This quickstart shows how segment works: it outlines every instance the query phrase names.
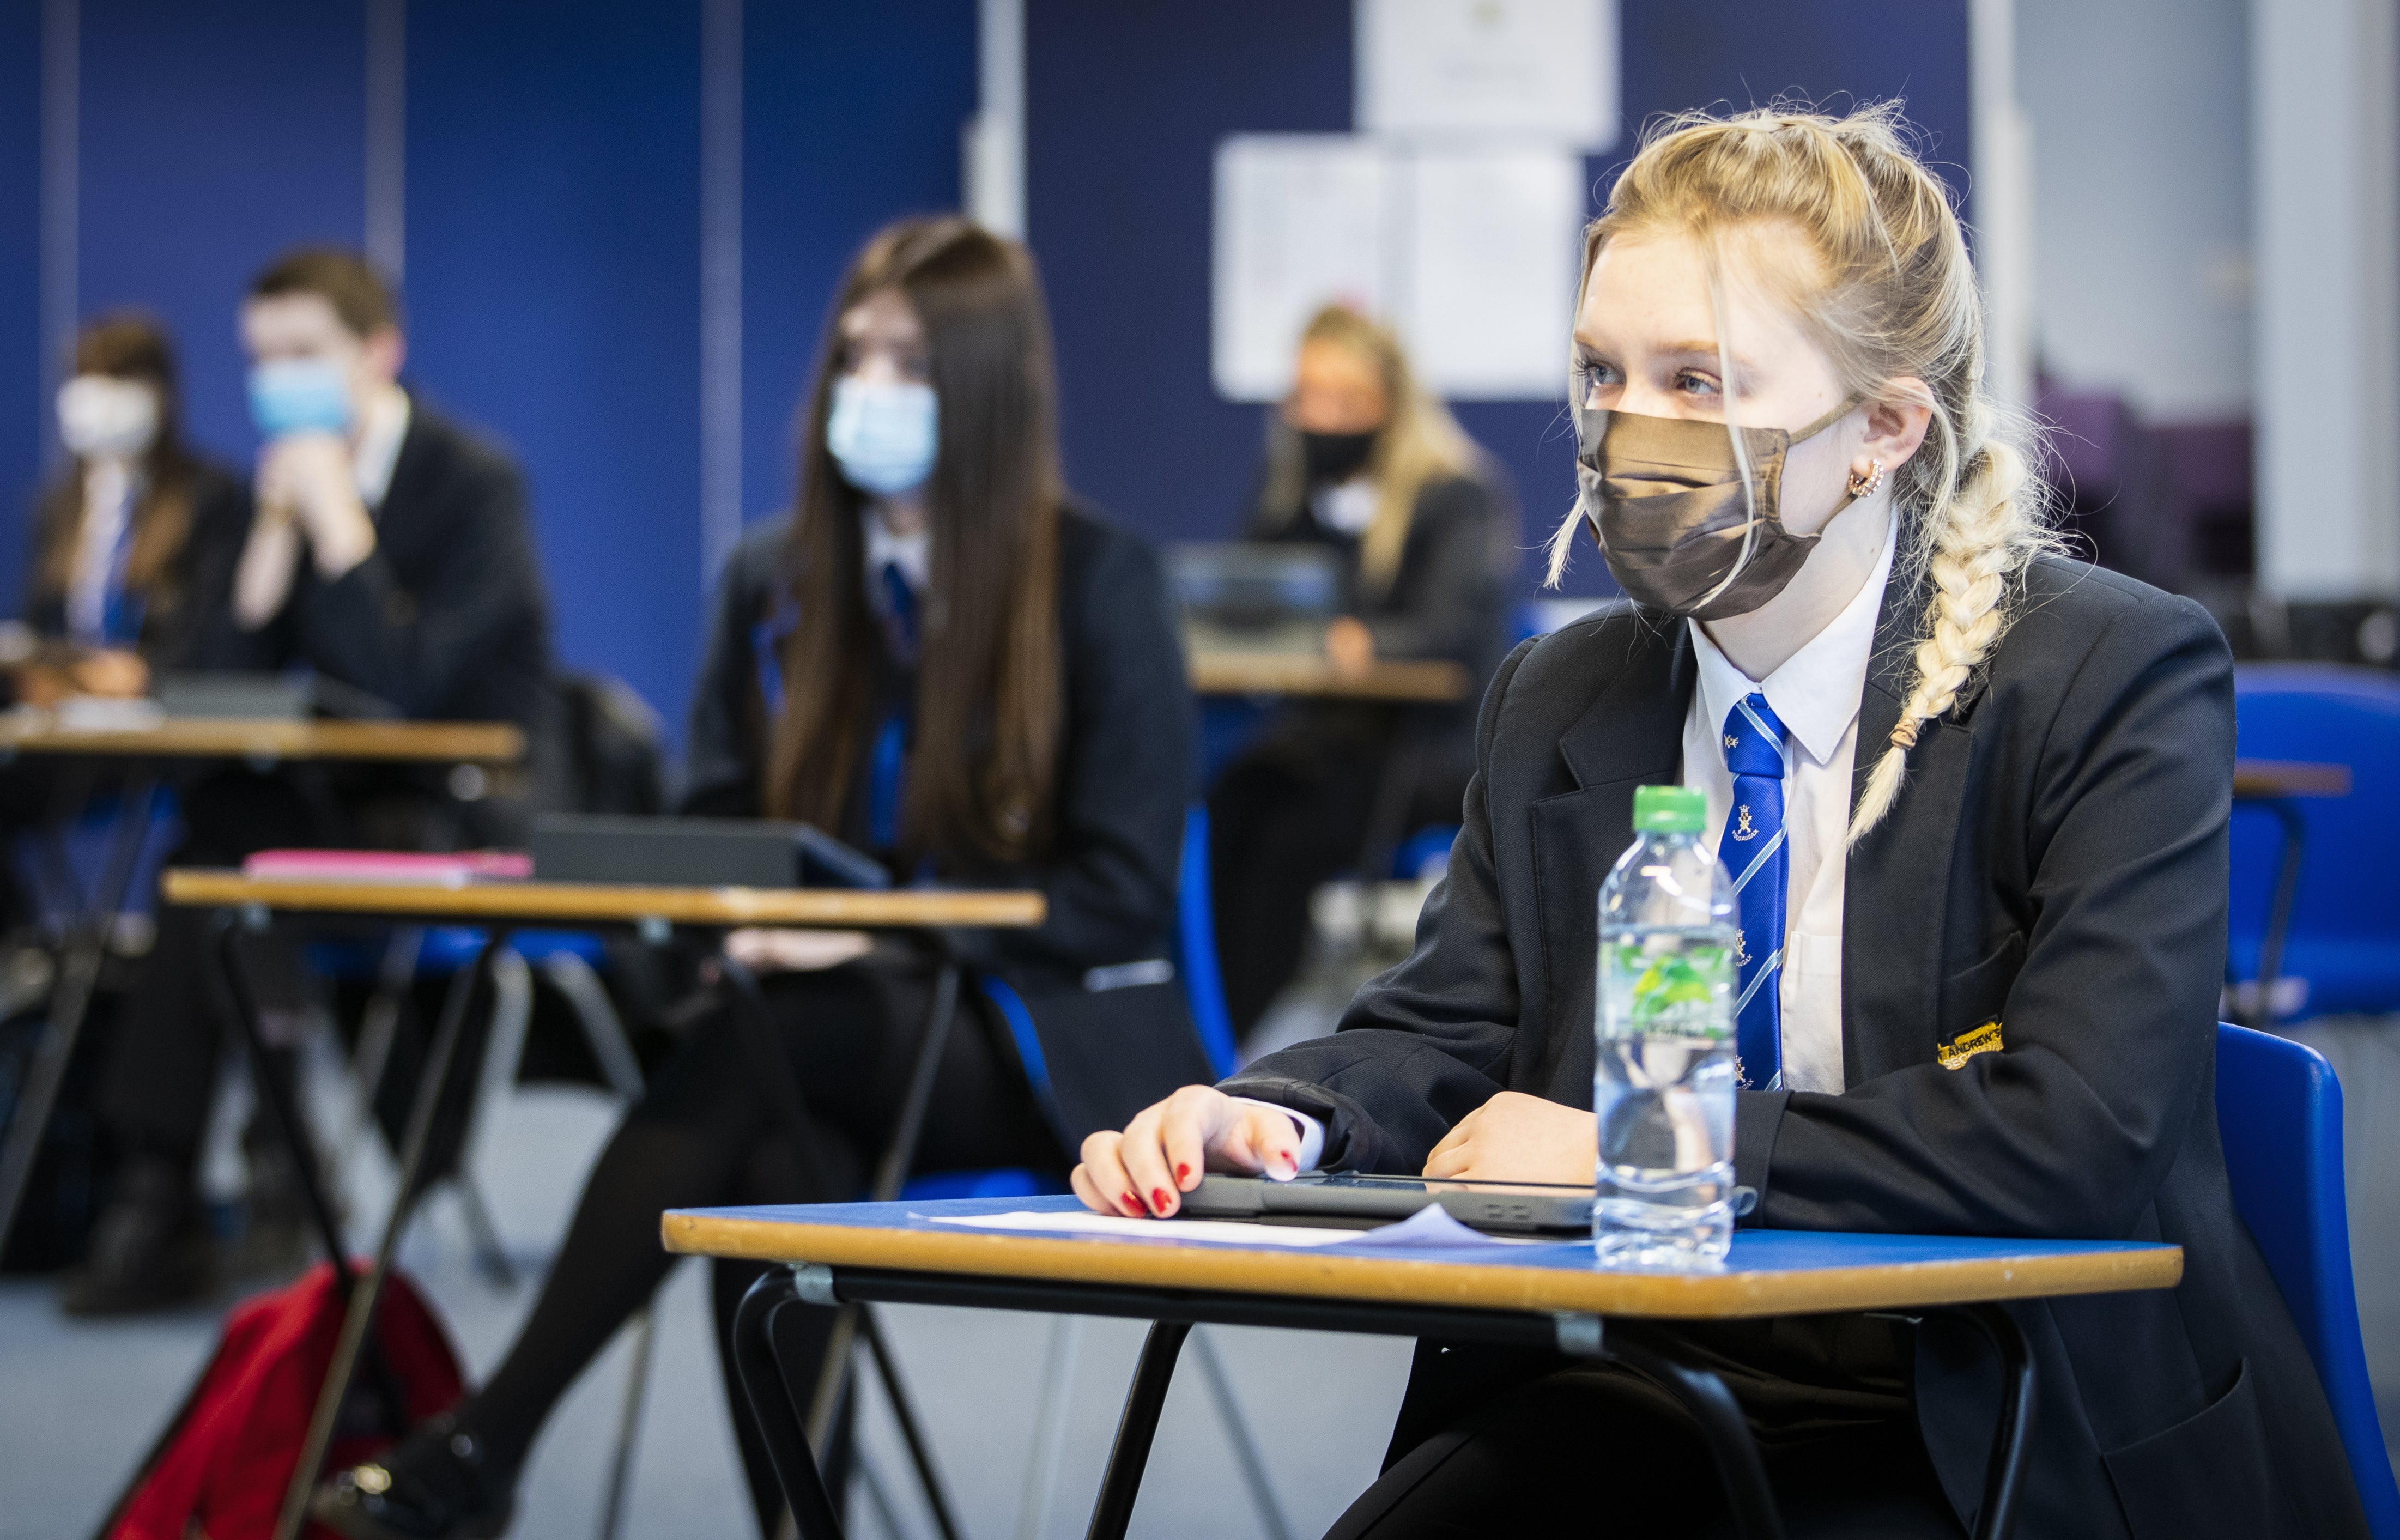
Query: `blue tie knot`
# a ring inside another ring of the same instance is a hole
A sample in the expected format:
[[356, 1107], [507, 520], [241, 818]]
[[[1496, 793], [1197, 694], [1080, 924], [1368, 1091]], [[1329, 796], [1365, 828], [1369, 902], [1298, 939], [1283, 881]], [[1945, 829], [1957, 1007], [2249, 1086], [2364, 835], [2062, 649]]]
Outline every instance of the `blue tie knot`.
[[1754, 692], [1738, 702], [1726, 717], [1722, 739], [1727, 770], [1736, 775], [1756, 775], [1780, 779], [1784, 771], [1784, 744], [1787, 731], [1761, 692]]

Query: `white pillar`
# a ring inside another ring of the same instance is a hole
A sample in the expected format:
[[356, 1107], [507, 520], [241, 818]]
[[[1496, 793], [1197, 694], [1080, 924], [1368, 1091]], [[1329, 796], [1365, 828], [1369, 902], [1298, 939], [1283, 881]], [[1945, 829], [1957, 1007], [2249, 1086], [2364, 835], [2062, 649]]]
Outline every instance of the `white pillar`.
[[2033, 317], [2032, 161], [2030, 124], [2016, 92], [2014, 0], [1970, 0], [1970, 27], [1971, 221], [1975, 258], [1986, 308], [1985, 386], [2004, 402], [2024, 408], [2032, 405]]
[[704, 0], [702, 13], [700, 300], [700, 444], [701, 582], [704, 592], [713, 587], [742, 533], [743, 523], [743, 0]]
[[964, 148], [965, 211], [990, 229], [1021, 239], [1026, 234], [1024, 149], [1025, 123], [1024, 0], [980, 0], [978, 10], [979, 102], [977, 116], [966, 126]]
[[392, 283], [403, 283], [405, 264], [406, 77], [407, 0], [369, 0], [367, 14], [364, 250], [371, 262]]
[[2393, 184], [2400, 169], [2400, 45], [2390, 0], [2252, 0], [2257, 557], [2261, 589], [2285, 600], [2339, 599], [2400, 593], [2400, 455], [2393, 446], [2400, 424], [2400, 198]]

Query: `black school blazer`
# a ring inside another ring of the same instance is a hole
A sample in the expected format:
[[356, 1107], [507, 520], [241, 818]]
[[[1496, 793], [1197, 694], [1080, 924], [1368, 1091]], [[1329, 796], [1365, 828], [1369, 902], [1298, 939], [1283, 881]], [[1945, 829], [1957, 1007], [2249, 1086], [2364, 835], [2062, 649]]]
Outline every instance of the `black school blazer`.
[[[1045, 923], [1028, 930], [955, 933], [951, 947], [964, 963], [1006, 982], [1027, 1005], [1050, 1083], [1053, 1118], [1070, 1152], [1091, 1131], [1115, 1127], [1179, 1086], [1210, 1078], [1178, 981], [1125, 984], [1100, 969], [1171, 959], [1183, 821], [1193, 795], [1195, 723], [1184, 661], [1156, 554], [1145, 542], [1070, 506], [1059, 521], [1060, 648], [1065, 670], [1065, 743], [1058, 760], [1055, 851], [1039, 865], [945, 860], [934, 875], [948, 885], [1041, 889], [1049, 906]], [[785, 560], [791, 522], [785, 516], [755, 525], [727, 562], [688, 729], [688, 782], [680, 811], [698, 816], [761, 817], [769, 726], [759, 648], [782, 634], [793, 590]], [[869, 773], [862, 761], [852, 785], [865, 786]], [[864, 844], [861, 829], [842, 829], [842, 836]]]
[[[1848, 854], [1843, 984], [1846, 1094], [1739, 1093], [1736, 1172], [1762, 1196], [1751, 1223], [1783, 1228], [2169, 1241], [2186, 1248], [2177, 1289], [2009, 1305], [2032, 1345], [2041, 1379], [2022, 1533], [2153, 1538], [2364, 1535], [2364, 1520], [2325, 1397], [2273, 1280], [2232, 1206], [2214, 1109], [2214, 1037], [2225, 952], [2233, 706], [2229, 649], [2201, 607], [2107, 571], [2045, 558], [2027, 573], [2014, 624], [1954, 713], [1924, 730], [1890, 817]], [[1697, 664], [1683, 623], [1620, 607], [1519, 647], [1495, 676], [1479, 719], [1478, 765], [1446, 882], [1425, 907], [1412, 957], [1366, 987], [1333, 1036], [1263, 1059], [1226, 1088], [1312, 1111], [1330, 1121], [1327, 1164], [1412, 1173], [1451, 1125], [1503, 1088], [1591, 1105], [1597, 888], [1627, 844], [1635, 786], [1675, 781]], [[1998, 1356], [1936, 1319], [1917, 1335], [1916, 1394], [1922, 1434], [1962, 1521], [1971, 1523], [1998, 1403]], [[1885, 595], [1859, 731], [1859, 788], [1898, 719], [1925, 594], [1894, 582]], [[1997, 1018], [2002, 1045], [1943, 1067], [1942, 1047]]]

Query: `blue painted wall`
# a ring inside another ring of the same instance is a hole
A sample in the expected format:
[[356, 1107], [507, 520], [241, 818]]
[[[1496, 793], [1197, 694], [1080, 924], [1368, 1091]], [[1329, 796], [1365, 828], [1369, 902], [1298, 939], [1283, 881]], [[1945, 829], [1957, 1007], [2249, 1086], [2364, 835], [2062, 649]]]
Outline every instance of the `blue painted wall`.
[[[703, 605], [699, 493], [700, 0], [416, 0], [409, 7], [407, 239], [413, 380], [519, 453], [529, 473], [567, 662], [626, 676], [679, 728]], [[1220, 0], [1205, 7], [1047, 0], [1029, 7], [1029, 216], [1059, 328], [1069, 471], [1076, 485], [1128, 524], [1165, 539], [1227, 530], [1255, 477], [1259, 412], [1216, 400], [1208, 379], [1209, 190], [1216, 141], [1233, 131], [1341, 131], [1352, 122], [1349, 0]], [[297, 239], [360, 240], [363, 223], [365, 23], [360, 0], [84, 0], [81, 307], [136, 302], [160, 312], [181, 334], [198, 436], [236, 464], [251, 457], [233, 318], [244, 280], [270, 253]], [[839, 270], [862, 238], [892, 216], [958, 205], [961, 127], [975, 106], [975, 0], [911, 0], [874, 7], [748, 5], [744, 44], [744, 360], [743, 512], [756, 518], [790, 497], [793, 411]], [[1965, 0], [1725, 0], [1703, 10], [1670, 0], [1622, 0], [1628, 122], [1667, 108], [1762, 100], [1780, 91], [1905, 95], [1947, 160], [1966, 160]], [[0, 13], [0, 593], [21, 566], [22, 511], [49, 430], [37, 325], [39, 6]], [[1555, 405], [1468, 404], [1459, 416], [1509, 469], [1536, 526], [1567, 498], [1572, 447]], [[1596, 189], [1621, 155], [1591, 163]]]
[[702, 592], [699, 519], [700, 20], [696, 5], [588, 5], [566, 0], [514, 0], [503, 7], [452, 0], [410, 6], [408, 48], [407, 286], [414, 382], [434, 400], [511, 447], [526, 470], [557, 619], [559, 655], [571, 665], [617, 674], [670, 714], [689, 686]]
[[[1126, 6], [1115, 0], [1047, 0], [1028, 9], [1030, 228], [1058, 319], [1069, 475], [1080, 490], [1123, 519], [1165, 538], [1220, 538], [1233, 528], [1254, 486], [1261, 431], [1259, 409], [1219, 400], [1209, 375], [1210, 201], [1214, 147], [1229, 132], [1347, 131], [1353, 125], [1350, 0], [1227, 0], [1203, 7]], [[1594, 211], [1633, 143], [1630, 129], [1662, 110], [1764, 102], [1787, 90], [1827, 102], [1903, 95], [1960, 184], [1966, 158], [1968, 64], [1965, 0], [1622, 0], [1624, 140], [1615, 153], [1590, 161]], [[1573, 499], [1573, 439], [1560, 402], [1462, 402], [1456, 415], [1516, 480], [1530, 543]], [[1579, 561], [1568, 591], [1595, 593], [1610, 588], [1600, 562]]]

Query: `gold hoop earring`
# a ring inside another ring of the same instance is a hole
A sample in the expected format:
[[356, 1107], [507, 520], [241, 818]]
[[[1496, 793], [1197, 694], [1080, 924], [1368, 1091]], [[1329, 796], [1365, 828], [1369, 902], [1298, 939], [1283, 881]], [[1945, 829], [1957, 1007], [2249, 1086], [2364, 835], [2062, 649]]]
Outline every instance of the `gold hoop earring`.
[[1847, 485], [1849, 496], [1854, 499], [1871, 496], [1883, 485], [1886, 476], [1886, 469], [1881, 459], [1872, 459], [1870, 471], [1864, 476], [1854, 470], [1849, 473]]

